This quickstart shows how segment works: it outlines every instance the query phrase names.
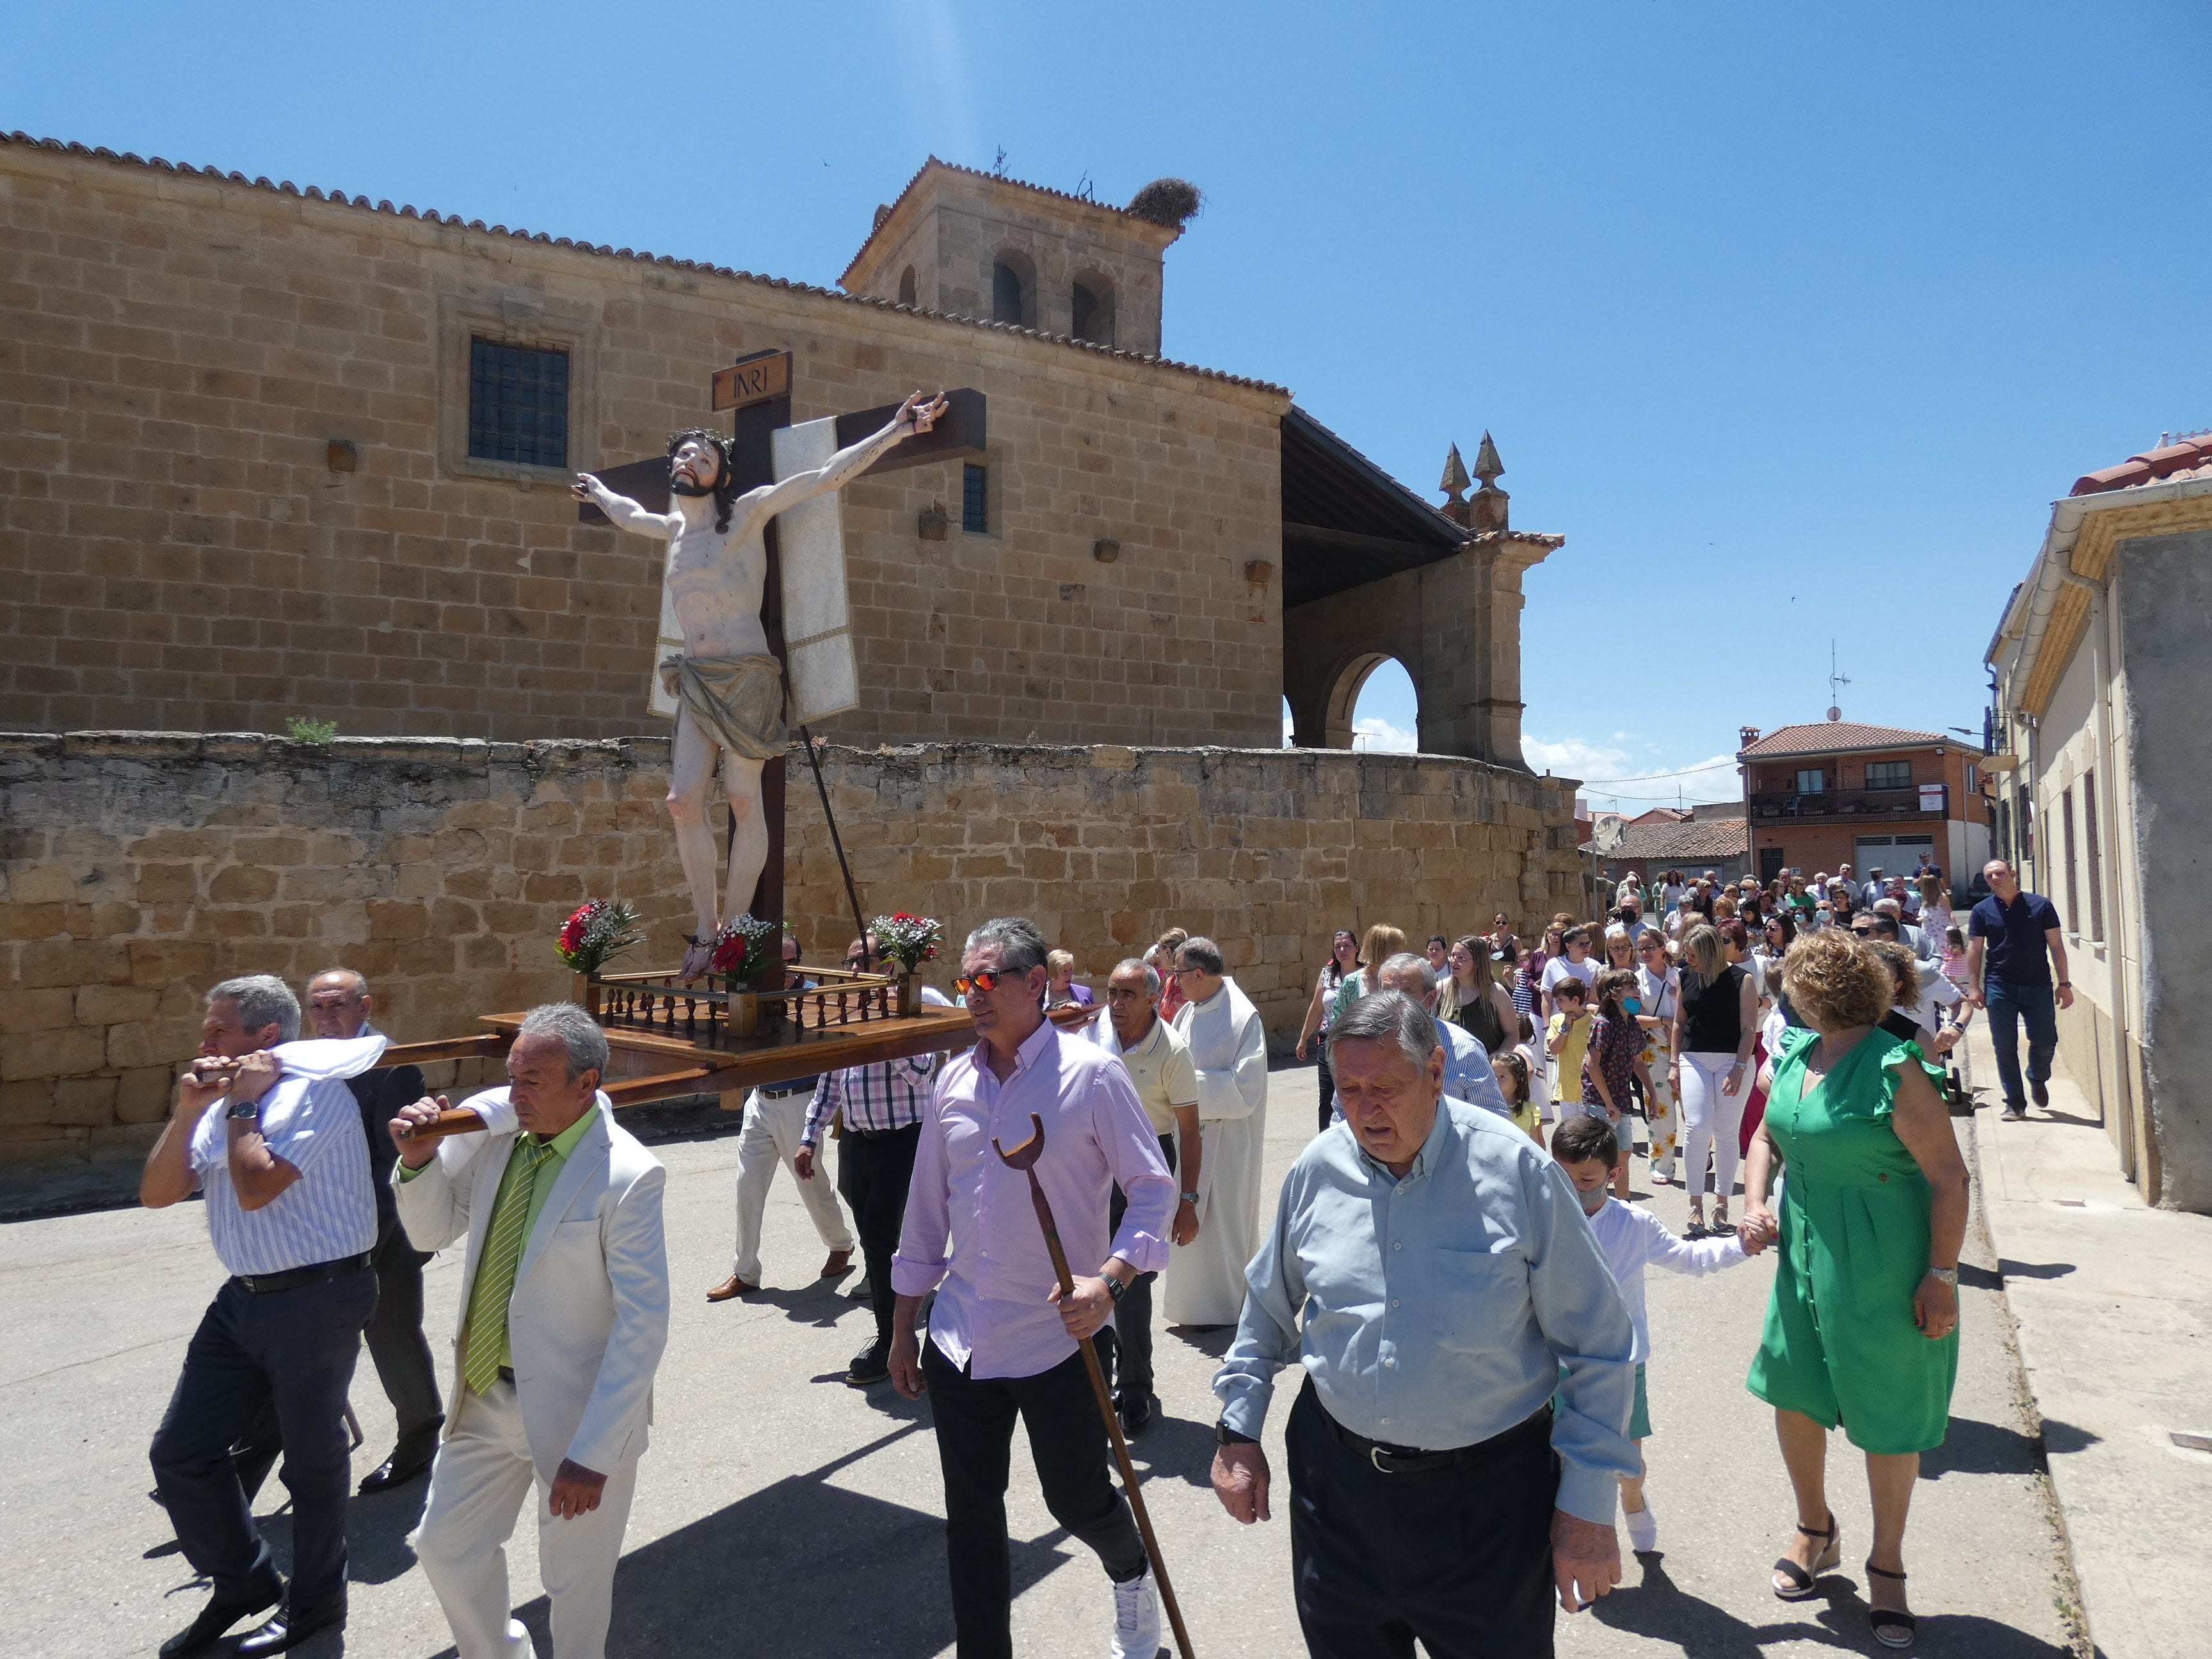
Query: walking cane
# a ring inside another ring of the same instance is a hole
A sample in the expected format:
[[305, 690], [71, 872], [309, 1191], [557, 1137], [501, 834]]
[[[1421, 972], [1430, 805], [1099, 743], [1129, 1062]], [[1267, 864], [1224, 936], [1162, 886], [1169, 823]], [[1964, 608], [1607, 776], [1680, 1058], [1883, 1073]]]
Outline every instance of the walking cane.
[[[1141, 1494], [1130, 1455], [1111, 1401], [1109, 1389], [1094, 1342], [1088, 1336], [1079, 1341], [1097, 1401], [1109, 1432], [1121, 1477], [1182, 1659], [1195, 1658]], [[1041, 1117], [1032, 1113], [1033, 1135], [1010, 1152], [994, 1137], [993, 1149], [1007, 1166], [1026, 1173], [1032, 1203], [1040, 1221], [1061, 1297], [1073, 1294], [1073, 1279], [1050, 1206], [1033, 1170], [1046, 1145]]]

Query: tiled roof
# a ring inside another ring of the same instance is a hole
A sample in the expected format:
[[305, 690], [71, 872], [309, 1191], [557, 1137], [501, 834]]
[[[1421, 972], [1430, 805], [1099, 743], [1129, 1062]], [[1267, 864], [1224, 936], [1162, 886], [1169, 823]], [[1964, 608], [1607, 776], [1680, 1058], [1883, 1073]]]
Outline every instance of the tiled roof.
[[2069, 495], [2075, 496], [2106, 492], [2158, 483], [2171, 483], [2191, 479], [2212, 479], [2212, 435], [2201, 435], [2132, 456], [2124, 462], [2083, 476], [2076, 481]]
[[[817, 296], [845, 304], [894, 311], [970, 328], [1023, 335], [1071, 349], [1154, 367], [1286, 398], [1288, 389], [1274, 383], [981, 319], [939, 313], [894, 301], [647, 252], [590, 244], [478, 221], [466, 221], [465, 228], [480, 233], [568, 249], [583, 253], [700, 272], [749, 283]], [[117, 165], [198, 177], [283, 195], [327, 202], [354, 210], [455, 227], [465, 225], [460, 216], [368, 198], [258, 177], [184, 164], [29, 135], [19, 131], [0, 134], [0, 143], [107, 161]]]
[[1978, 753], [1979, 746], [1956, 736], [1841, 721], [1824, 721], [1785, 726], [1766, 735], [1738, 753], [1737, 759], [1763, 759], [1926, 744], [1946, 744]]
[[[1744, 857], [1747, 848], [1747, 822], [1736, 818], [1671, 823], [1632, 823], [1626, 825], [1620, 848], [1605, 856], [1608, 862], [1650, 861], [1691, 863]], [[1592, 848], [1587, 841], [1580, 849], [1587, 855]]]

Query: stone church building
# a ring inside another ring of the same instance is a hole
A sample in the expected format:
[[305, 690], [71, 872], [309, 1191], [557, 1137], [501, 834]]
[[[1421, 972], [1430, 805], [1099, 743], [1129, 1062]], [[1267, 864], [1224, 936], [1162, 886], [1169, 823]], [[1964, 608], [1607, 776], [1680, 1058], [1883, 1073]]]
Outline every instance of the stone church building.
[[1403, 660], [1419, 690], [1421, 749], [1519, 766], [1519, 573], [1559, 542], [1437, 511], [1372, 465], [1275, 385], [1192, 367], [1161, 356], [1164, 264], [1187, 210], [1122, 209], [929, 160], [871, 228], [836, 291], [647, 253], [14, 135], [0, 141], [0, 729], [283, 730], [292, 715], [335, 720], [342, 732], [519, 739], [611, 738], [657, 729], [643, 704], [659, 607], [659, 544], [577, 521], [572, 474], [659, 453], [669, 430], [708, 423], [711, 371], [763, 348], [793, 351], [794, 420], [890, 404], [914, 387], [974, 386], [988, 398], [988, 453], [862, 481], [845, 500], [861, 707], [821, 728], [842, 742], [992, 741], [1275, 747], [1286, 695], [1302, 745], [1346, 746], [1357, 684], [1386, 655]]
[[[672, 429], [711, 424], [713, 371], [763, 349], [792, 353], [794, 420], [869, 410], [922, 387], [980, 392], [987, 418], [960, 453], [858, 481], [842, 498], [860, 706], [819, 724], [823, 787], [791, 768], [784, 912], [809, 952], [840, 953], [854, 925], [820, 802], [832, 800], [862, 904], [942, 916], [952, 939], [989, 915], [1031, 915], [1093, 982], [1171, 924], [1217, 938], [1279, 1044], [1295, 1036], [1333, 927], [1393, 922], [1416, 938], [1481, 927], [1502, 908], [1528, 930], [1581, 896], [1570, 782], [1530, 775], [1520, 751], [1520, 575], [1560, 541], [1511, 529], [1494, 449], [1449, 466], [1440, 507], [1394, 481], [1279, 387], [1162, 356], [1164, 264], [1193, 205], [1187, 186], [1151, 185], [1125, 210], [930, 160], [869, 228], [836, 290], [15, 134], [0, 139], [0, 1181], [123, 1180], [158, 1129], [208, 986], [234, 974], [356, 967], [375, 983], [380, 1025], [401, 1041], [455, 1035], [474, 1017], [568, 994], [551, 939], [584, 897], [635, 901], [650, 935], [635, 965], [671, 962], [688, 912], [665, 812], [670, 728], [647, 708], [660, 599], [661, 544], [580, 521], [572, 475], [660, 454]], [[1403, 662], [1419, 692], [1419, 756], [1350, 752], [1358, 686], [1387, 658]], [[335, 743], [287, 740], [293, 718], [336, 723]]]

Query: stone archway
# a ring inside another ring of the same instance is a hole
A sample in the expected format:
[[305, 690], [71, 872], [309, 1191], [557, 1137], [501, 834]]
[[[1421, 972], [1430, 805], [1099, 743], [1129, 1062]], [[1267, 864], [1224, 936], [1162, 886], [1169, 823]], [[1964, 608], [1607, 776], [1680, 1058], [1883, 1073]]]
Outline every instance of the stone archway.
[[1376, 671], [1387, 663], [1399, 660], [1389, 653], [1364, 652], [1353, 654], [1342, 663], [1328, 683], [1322, 713], [1322, 747], [1349, 750], [1354, 747], [1356, 711], [1360, 693]]

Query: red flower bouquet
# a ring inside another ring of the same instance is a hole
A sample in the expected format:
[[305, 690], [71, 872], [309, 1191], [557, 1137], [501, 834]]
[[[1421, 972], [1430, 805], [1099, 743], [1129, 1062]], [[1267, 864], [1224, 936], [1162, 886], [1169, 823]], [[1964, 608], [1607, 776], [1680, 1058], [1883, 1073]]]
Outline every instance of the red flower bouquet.
[[625, 902], [592, 899], [574, 911], [560, 929], [556, 945], [562, 962], [574, 971], [586, 974], [597, 973], [609, 958], [641, 941], [639, 918], [635, 909]]

